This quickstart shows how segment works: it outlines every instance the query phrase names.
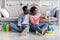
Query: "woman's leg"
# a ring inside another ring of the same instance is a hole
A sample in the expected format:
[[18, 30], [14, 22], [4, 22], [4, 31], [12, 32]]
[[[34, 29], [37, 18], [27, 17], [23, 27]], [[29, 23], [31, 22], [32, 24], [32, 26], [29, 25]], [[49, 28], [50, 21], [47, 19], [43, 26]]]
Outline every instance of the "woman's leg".
[[44, 24], [41, 26], [39, 26], [41, 30], [43, 30], [47, 28], [48, 28], [48, 24]]
[[34, 32], [39, 31], [37, 32], [41, 32], [39, 25], [33, 25], [30, 27], [30, 31]]
[[48, 26], [48, 24], [44, 24], [41, 26], [39, 26], [41, 30], [41, 33], [44, 35], [46, 33]]
[[31, 32], [35, 32], [36, 30], [34, 25], [32, 25], [31, 27], [30, 25], [30, 30]]
[[37, 31], [42, 34], [44, 35], [47, 27], [49, 26], [47, 24], [43, 24], [45, 25], [40, 26], [36, 24], [37, 25], [32, 25], [30, 28], [31, 31]]
[[12, 23], [10, 23], [10, 28], [16, 30], [16, 31], [20, 31], [20, 30], [16, 24]]

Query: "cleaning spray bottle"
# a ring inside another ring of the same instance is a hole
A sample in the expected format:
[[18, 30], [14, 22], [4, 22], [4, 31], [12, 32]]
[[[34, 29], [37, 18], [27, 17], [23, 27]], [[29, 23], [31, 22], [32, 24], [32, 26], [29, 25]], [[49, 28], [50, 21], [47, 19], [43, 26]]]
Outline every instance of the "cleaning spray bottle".
[[9, 32], [9, 24], [6, 24], [6, 32]]
[[6, 32], [6, 22], [3, 27], [4, 32]]

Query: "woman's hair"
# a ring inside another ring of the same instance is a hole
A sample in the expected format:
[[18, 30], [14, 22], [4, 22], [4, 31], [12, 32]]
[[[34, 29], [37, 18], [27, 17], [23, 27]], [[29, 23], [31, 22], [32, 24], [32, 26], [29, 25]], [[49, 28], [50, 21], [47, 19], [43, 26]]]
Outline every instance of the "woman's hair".
[[38, 8], [34, 7], [31, 7], [30, 11], [32, 14], [34, 10]]

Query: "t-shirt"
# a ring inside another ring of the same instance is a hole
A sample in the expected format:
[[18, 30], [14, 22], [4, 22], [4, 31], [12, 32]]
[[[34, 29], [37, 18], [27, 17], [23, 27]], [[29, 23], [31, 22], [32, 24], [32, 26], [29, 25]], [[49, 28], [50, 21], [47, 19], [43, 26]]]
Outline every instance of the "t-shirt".
[[36, 14], [34, 15], [30, 15], [30, 24], [39, 24], [41, 14], [40, 16], [40, 14]]
[[29, 26], [29, 14], [24, 14], [24, 13], [20, 15], [18, 19], [18, 26], [21, 26], [21, 24], [28, 24]]
[[22, 23], [23, 24], [29, 24], [29, 14], [28, 14], [26, 15], [25, 16], [25, 17]]

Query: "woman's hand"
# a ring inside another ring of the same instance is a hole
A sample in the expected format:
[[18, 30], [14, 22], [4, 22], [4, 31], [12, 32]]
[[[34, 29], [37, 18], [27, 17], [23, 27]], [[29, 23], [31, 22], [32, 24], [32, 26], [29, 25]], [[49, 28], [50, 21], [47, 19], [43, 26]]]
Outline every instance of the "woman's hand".
[[43, 15], [42, 16], [41, 14], [40, 19], [45, 19], [47, 17]]

